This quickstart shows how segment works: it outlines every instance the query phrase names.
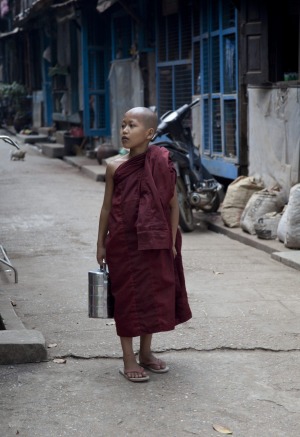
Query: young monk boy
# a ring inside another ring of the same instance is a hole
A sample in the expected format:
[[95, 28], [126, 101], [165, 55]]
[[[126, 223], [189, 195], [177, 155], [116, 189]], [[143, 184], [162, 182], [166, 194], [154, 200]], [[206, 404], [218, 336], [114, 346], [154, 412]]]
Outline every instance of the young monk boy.
[[[97, 260], [101, 267], [105, 259], [109, 268], [112, 292], [115, 300], [115, 310], [114, 315], [117, 334], [120, 338], [123, 355], [124, 367], [119, 372], [130, 381], [141, 382], [149, 380], [146, 370], [158, 373], [166, 373], [169, 369], [165, 362], [154, 356], [151, 350], [152, 333], [173, 330], [177, 324], [182, 323], [190, 319], [192, 315], [188, 302], [181, 257], [181, 235], [178, 228], [179, 210], [176, 189], [176, 172], [169, 157], [168, 149], [149, 144], [157, 128], [157, 116], [149, 108], [135, 107], [126, 112], [122, 121], [121, 132], [122, 146], [130, 151], [127, 155], [118, 157], [107, 165], [105, 193], [100, 215], [97, 248]], [[133, 349], [133, 339], [136, 335], [140, 337], [140, 346], [138, 362]]]

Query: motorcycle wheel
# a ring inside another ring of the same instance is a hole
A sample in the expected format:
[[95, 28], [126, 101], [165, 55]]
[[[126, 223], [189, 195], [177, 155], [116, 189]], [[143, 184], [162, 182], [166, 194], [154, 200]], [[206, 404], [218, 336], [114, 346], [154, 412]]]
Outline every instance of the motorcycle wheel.
[[194, 222], [192, 210], [187, 198], [186, 189], [184, 184], [181, 178], [179, 178], [178, 176], [176, 185], [179, 207], [179, 223], [180, 227], [183, 232], [192, 232], [194, 229]]
[[211, 203], [207, 205], [206, 205], [202, 208], [203, 212], [208, 213], [212, 213], [217, 212], [220, 206], [220, 197], [218, 193], [216, 193]]

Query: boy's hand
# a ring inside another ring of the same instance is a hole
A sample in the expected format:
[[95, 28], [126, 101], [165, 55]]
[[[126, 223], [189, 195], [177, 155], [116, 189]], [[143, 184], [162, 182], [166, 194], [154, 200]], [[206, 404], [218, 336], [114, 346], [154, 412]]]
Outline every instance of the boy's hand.
[[174, 259], [177, 255], [177, 251], [175, 246], [173, 246], [172, 248]]
[[97, 257], [96, 255], [97, 261], [101, 268], [103, 266], [103, 262], [105, 262], [106, 258], [106, 251], [104, 247], [98, 247], [97, 250]]

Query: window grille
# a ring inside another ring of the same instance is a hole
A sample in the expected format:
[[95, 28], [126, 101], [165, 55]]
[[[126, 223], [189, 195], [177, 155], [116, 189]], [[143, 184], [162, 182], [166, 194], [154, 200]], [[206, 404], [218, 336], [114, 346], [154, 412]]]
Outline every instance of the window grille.
[[165, 111], [172, 110], [182, 105], [190, 102], [192, 95], [192, 55], [191, 26], [192, 24], [190, 7], [180, 1], [178, 12], [170, 15], [165, 16], [160, 13], [158, 14], [157, 45], [158, 95], [158, 112], [160, 117]]
[[[238, 114], [237, 107], [238, 103], [237, 94], [237, 13], [232, 0], [202, 0], [199, 8], [199, 2], [195, 0], [195, 11], [199, 10], [199, 16], [193, 16], [193, 31], [193, 64], [194, 70], [193, 93], [201, 92], [202, 100], [201, 120], [202, 130], [202, 151], [209, 156], [219, 156], [237, 160], [237, 134], [238, 124], [237, 120]], [[200, 26], [196, 25], [200, 21]]]
[[107, 47], [107, 36], [109, 27], [100, 22], [101, 17], [89, 10], [87, 20], [88, 24], [86, 27], [87, 29], [86, 68], [83, 69], [86, 73], [85, 79], [88, 92], [88, 96], [85, 101], [85, 109], [84, 113], [85, 121], [85, 130], [88, 135], [106, 135], [109, 130], [109, 115], [107, 110], [108, 104], [107, 100], [109, 96], [107, 86], [108, 68], [108, 64], [105, 47]]
[[132, 36], [133, 32], [132, 25], [132, 21], [130, 16], [125, 14], [120, 15], [113, 17], [113, 59], [125, 59], [131, 57], [131, 47], [134, 41]]

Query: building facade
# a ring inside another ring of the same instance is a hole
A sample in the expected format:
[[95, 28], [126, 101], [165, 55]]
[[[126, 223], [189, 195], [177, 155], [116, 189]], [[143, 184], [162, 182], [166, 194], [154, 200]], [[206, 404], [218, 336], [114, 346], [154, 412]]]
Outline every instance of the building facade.
[[[25, 84], [39, 110], [35, 124], [50, 126], [54, 123], [60, 127], [79, 125], [83, 127], [84, 135], [105, 141], [109, 138], [117, 148], [119, 119], [125, 109], [137, 105], [154, 107], [160, 115], [191, 101], [195, 96], [200, 97], [200, 107], [193, 119], [193, 130], [196, 144], [200, 148], [203, 161], [208, 170], [217, 177], [232, 180], [239, 176], [249, 174], [249, 147], [261, 147], [251, 143], [252, 120], [248, 120], [254, 109], [248, 105], [256, 99], [249, 99], [249, 90], [270, 99], [276, 89], [297, 88], [299, 67], [299, 1], [289, 0], [277, 8], [270, 0], [82, 0], [12, 0], [6, 3], [1, 1], [0, 39], [2, 82]], [[258, 120], [263, 137], [261, 142], [266, 142], [263, 120]], [[299, 177], [299, 168], [294, 168], [291, 183]]]

